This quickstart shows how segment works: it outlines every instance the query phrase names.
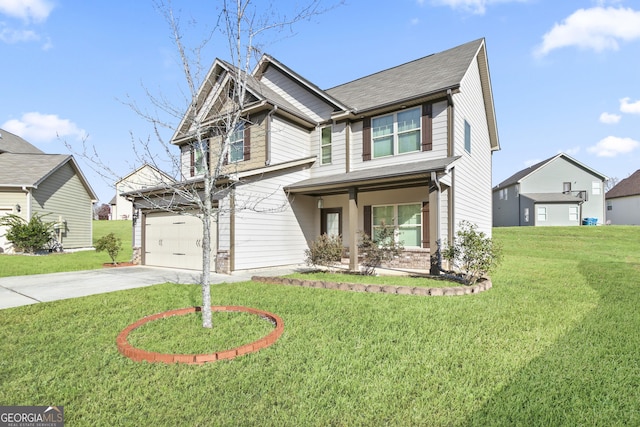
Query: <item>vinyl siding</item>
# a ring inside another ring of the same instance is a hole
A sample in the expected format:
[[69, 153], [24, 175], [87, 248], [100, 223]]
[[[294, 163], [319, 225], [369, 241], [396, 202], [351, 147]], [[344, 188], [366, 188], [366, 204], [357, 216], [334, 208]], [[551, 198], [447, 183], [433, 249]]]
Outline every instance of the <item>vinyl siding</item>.
[[59, 217], [66, 221], [65, 227], [62, 236], [62, 244], [65, 249], [92, 247], [92, 201], [88, 192], [68, 162], [51, 175], [32, 192], [32, 213], [47, 214], [46, 221], [58, 221]]
[[[489, 135], [478, 65], [477, 61], [473, 61], [462, 81], [460, 93], [454, 94], [454, 155], [462, 156], [455, 167], [453, 200], [454, 210], [453, 226], [456, 231], [460, 222], [464, 220], [477, 224], [479, 230], [491, 237], [492, 225], [491, 167], [492, 163]], [[466, 152], [465, 147], [465, 121], [469, 122], [471, 129], [471, 152]]]
[[301, 113], [315, 121], [321, 122], [327, 120], [331, 115], [333, 108], [320, 98], [312, 93], [306, 88], [300, 85], [288, 76], [284, 74], [274, 67], [269, 67], [263, 75], [261, 81], [265, 85], [276, 92], [285, 99]]
[[311, 177], [315, 177], [324, 176], [346, 172], [346, 137], [348, 129], [346, 122], [342, 122], [332, 125], [332, 158], [330, 164], [321, 165], [321, 148], [320, 144], [321, 134], [321, 129], [326, 126], [319, 127], [311, 133], [311, 155], [316, 155], [318, 160], [314, 164], [311, 170]]
[[[516, 190], [516, 185], [514, 185], [493, 191], [493, 227], [528, 225], [533, 225], [530, 217], [530, 224], [524, 224], [524, 219], [521, 217], [519, 222], [519, 215], [523, 214], [519, 212], [519, 196]], [[507, 195], [505, 200], [500, 198], [500, 190], [505, 190]]]
[[[295, 212], [292, 206], [292, 199], [288, 199], [281, 187], [308, 177], [308, 171], [303, 170], [291, 173], [283, 172], [264, 177], [262, 180], [239, 186], [236, 191], [235, 269], [240, 270], [264, 267], [304, 263], [304, 251], [308, 248], [307, 241], [314, 238], [311, 234], [314, 226], [313, 219], [317, 206], [314, 198], [300, 195], [295, 195]], [[221, 244], [225, 231], [220, 229]]]
[[312, 156], [311, 149], [310, 136], [309, 132], [274, 115], [272, 122], [271, 129], [271, 164], [277, 164]]
[[640, 225], [640, 196], [630, 196], [628, 197], [620, 197], [608, 200], [606, 203], [611, 205], [612, 209], [606, 211], [606, 220], [615, 225]]

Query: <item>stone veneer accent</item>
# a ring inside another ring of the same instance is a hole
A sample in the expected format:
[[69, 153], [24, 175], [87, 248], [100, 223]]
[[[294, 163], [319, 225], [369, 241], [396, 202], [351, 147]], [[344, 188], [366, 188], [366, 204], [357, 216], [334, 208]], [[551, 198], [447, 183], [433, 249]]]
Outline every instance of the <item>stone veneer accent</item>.
[[424, 287], [417, 287], [386, 285], [372, 285], [348, 283], [294, 279], [290, 278], [253, 276], [251, 280], [264, 283], [287, 285], [320, 288], [360, 292], [398, 294], [424, 296], [451, 296], [476, 294], [492, 288], [492, 282], [488, 279], [481, 279], [473, 285], [469, 286], [437, 287], [430, 288]]
[[140, 247], [133, 247], [132, 263], [136, 265], [141, 265], [142, 261], [142, 248]]

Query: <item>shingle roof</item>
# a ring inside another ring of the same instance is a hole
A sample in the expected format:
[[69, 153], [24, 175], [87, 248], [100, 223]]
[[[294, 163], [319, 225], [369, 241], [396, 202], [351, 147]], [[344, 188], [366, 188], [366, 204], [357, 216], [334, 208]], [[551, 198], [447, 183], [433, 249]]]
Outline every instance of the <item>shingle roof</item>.
[[71, 159], [71, 155], [49, 154], [0, 153], [0, 186], [7, 187], [31, 187], [36, 186], [54, 170]]
[[622, 180], [606, 193], [605, 198], [608, 199], [638, 195], [640, 195], [640, 170], [638, 170], [628, 177]]
[[341, 101], [357, 111], [364, 111], [377, 107], [402, 102], [403, 100], [415, 98], [458, 86], [482, 44], [484, 39], [479, 39], [442, 52], [430, 55], [326, 90], [329, 95]]
[[44, 154], [44, 152], [40, 150], [22, 138], [7, 131], [0, 129], [0, 153], [6, 152], [11, 153], [23, 153], [40, 154]]

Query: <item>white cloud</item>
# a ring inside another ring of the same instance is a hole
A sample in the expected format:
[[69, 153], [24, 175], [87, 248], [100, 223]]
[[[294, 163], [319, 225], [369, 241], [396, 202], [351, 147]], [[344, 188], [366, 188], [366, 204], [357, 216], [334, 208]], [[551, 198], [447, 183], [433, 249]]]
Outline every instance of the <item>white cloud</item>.
[[525, 160], [524, 163], [525, 167], [529, 167], [534, 165], [542, 161], [542, 159], [536, 158], [538, 159], [533, 159]]
[[55, 4], [48, 0], [0, 0], [0, 13], [12, 17], [21, 19], [26, 22], [34, 21], [35, 22], [42, 22], [46, 20], [53, 9]]
[[601, 123], [610, 124], [615, 124], [619, 122], [621, 118], [621, 116], [620, 115], [604, 112], [600, 115], [599, 120]]
[[606, 50], [619, 50], [619, 41], [629, 41], [640, 38], [640, 12], [629, 8], [596, 7], [588, 9], [579, 9], [567, 18], [560, 24], [555, 24], [553, 28], [543, 36], [543, 43], [533, 52], [538, 56], [544, 56], [553, 50], [565, 47], [574, 46], [584, 49], [592, 49], [598, 52]]
[[22, 42], [37, 41], [41, 38], [33, 31], [29, 30], [15, 30], [7, 27], [0, 23], [0, 41], [9, 44], [19, 43]]
[[636, 114], [640, 114], [640, 100], [633, 102], [630, 103], [630, 98], [624, 98], [620, 100], [620, 111], [624, 113]]
[[410, 24], [413, 26], [418, 25], [420, 22], [421, 21], [417, 18], [413, 18], [410, 20]]
[[36, 112], [30, 112], [22, 115], [21, 119], [12, 119], [4, 123], [0, 127], [10, 132], [20, 136], [26, 140], [35, 143], [47, 143], [56, 140], [58, 137], [62, 138], [71, 137], [80, 140], [87, 137], [86, 131], [80, 128], [74, 123], [67, 119], [61, 119], [57, 115], [49, 114], [43, 114]]
[[[485, 14], [487, 6], [500, 3], [525, 2], [529, 0], [432, 0], [433, 5], [448, 6], [454, 9], [461, 9], [476, 14]], [[418, 4], [423, 4], [425, 0], [418, 0]]]
[[640, 142], [634, 140], [630, 138], [624, 138], [609, 136], [600, 141], [594, 146], [588, 148], [587, 151], [599, 157], [614, 157], [620, 154], [625, 154], [634, 150], [640, 146]]
[[577, 155], [580, 151], [581, 148], [578, 146], [577, 146], [563, 150], [560, 150], [557, 154], [564, 153], [568, 155], [573, 156]]

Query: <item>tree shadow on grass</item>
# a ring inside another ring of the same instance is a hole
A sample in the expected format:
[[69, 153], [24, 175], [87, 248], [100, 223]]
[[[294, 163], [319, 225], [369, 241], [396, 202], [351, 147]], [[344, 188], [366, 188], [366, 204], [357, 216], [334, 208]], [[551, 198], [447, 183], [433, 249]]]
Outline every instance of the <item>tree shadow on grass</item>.
[[463, 425], [468, 426], [510, 425], [515, 426], [640, 425], [640, 268], [639, 264], [583, 262], [579, 267], [589, 286], [598, 292], [600, 298], [597, 306], [573, 329], [557, 341], [554, 345], [516, 374], [508, 385], [491, 397], [480, 410], [470, 415]]

